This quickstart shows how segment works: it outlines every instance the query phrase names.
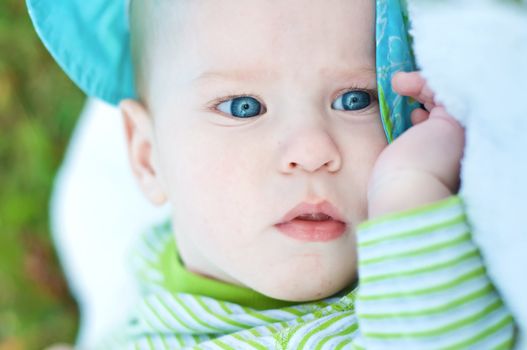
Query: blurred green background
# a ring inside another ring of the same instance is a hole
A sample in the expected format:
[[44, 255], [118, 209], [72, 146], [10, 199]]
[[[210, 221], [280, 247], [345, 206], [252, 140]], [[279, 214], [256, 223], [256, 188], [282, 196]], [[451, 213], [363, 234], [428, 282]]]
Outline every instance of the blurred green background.
[[74, 341], [77, 325], [77, 308], [70, 296], [57, 260], [50, 237], [48, 217], [48, 204], [53, 181], [84, 100], [82, 93], [74, 86], [56, 65], [38, 39], [29, 20], [24, 0], [0, 0], [0, 350], [41, 349], [53, 343]]

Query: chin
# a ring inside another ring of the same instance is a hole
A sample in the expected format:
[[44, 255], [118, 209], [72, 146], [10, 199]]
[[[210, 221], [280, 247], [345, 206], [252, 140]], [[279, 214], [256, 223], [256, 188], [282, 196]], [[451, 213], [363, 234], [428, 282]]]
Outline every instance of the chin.
[[314, 301], [324, 299], [336, 294], [352, 285], [356, 278], [356, 273], [351, 273], [339, 275], [333, 274], [316, 275], [306, 272], [302, 274], [291, 275], [287, 278], [280, 279], [283, 283], [276, 284], [277, 280], [269, 286], [261, 286], [253, 289], [267, 296], [275, 299], [293, 302], [303, 302]]

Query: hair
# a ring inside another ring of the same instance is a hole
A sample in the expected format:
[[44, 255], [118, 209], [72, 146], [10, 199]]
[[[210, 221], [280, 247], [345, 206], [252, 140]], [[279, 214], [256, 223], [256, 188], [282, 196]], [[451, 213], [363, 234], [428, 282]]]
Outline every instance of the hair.
[[149, 81], [152, 74], [152, 69], [156, 62], [156, 57], [159, 57], [160, 51], [172, 41], [173, 41], [179, 27], [173, 25], [180, 22], [181, 15], [185, 10], [178, 5], [183, 2], [180, 0], [130, 0], [129, 15], [130, 39], [131, 51], [135, 77], [136, 93], [139, 99], [144, 103], [148, 102]]
[[158, 1], [156, 0], [130, 0], [129, 14], [130, 40], [132, 59], [134, 69], [136, 92], [137, 96], [143, 101], [146, 97], [146, 84], [148, 73], [147, 68], [151, 59], [148, 54], [149, 50], [147, 43], [151, 41], [154, 36], [154, 32], [155, 21], [151, 20], [155, 18], [154, 14]]

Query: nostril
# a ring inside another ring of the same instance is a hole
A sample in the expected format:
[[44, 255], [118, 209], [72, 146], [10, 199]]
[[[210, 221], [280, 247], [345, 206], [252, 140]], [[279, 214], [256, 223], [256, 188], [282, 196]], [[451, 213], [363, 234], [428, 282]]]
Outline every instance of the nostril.
[[330, 172], [335, 172], [339, 170], [341, 166], [341, 165], [339, 161], [331, 160], [324, 164], [324, 167]]
[[297, 163], [293, 162], [291, 162], [290, 164], [289, 162], [289, 166], [292, 170], [293, 169], [297, 167]]

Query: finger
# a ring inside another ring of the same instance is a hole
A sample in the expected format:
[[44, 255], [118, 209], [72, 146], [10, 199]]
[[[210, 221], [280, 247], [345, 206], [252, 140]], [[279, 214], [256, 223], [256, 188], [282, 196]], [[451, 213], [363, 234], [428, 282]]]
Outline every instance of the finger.
[[429, 118], [429, 115], [430, 113], [423, 109], [419, 108], [420, 109], [416, 109], [411, 113], [411, 117], [412, 125], [416, 125], [421, 123], [425, 121]]
[[459, 122], [459, 121], [449, 114], [444, 107], [435, 107], [431, 113], [430, 112], [429, 118], [438, 119], [443, 119], [454, 125], [459, 128], [463, 129], [463, 127]]
[[448, 113], [444, 107], [442, 107], [438, 106], [434, 108], [430, 114], [430, 117], [433, 118], [452, 118]]
[[426, 80], [421, 76], [419, 72], [412, 72], [408, 73], [404, 72], [399, 72], [393, 75], [392, 81], [392, 85], [395, 92], [401, 95], [405, 96], [409, 96], [420, 102], [424, 104], [434, 104], [434, 94], [432, 90], [426, 85]]
[[435, 94], [426, 83], [425, 85], [421, 92], [421, 97], [426, 101], [432, 101], [432, 102], [435, 106]]
[[418, 96], [425, 85], [425, 81], [418, 72], [399, 72], [394, 74], [392, 80], [392, 84], [394, 91], [402, 95], [411, 96]]
[[424, 106], [427, 111], [430, 112], [436, 107], [436, 105], [432, 103], [427, 103], [429, 102], [425, 103], [424, 102]]

